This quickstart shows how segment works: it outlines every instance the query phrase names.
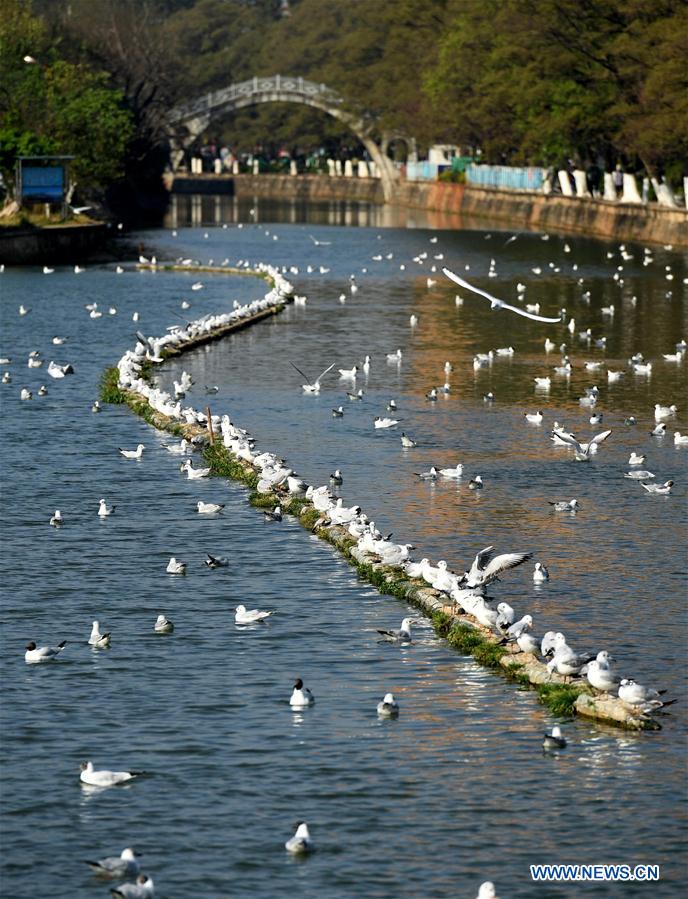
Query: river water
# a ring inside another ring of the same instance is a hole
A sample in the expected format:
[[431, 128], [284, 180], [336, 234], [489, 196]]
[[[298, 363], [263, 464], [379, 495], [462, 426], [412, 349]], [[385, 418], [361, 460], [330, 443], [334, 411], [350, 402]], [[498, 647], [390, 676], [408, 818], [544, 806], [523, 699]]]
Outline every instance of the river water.
[[[7, 269], [2, 275], [2, 354], [13, 382], [2, 385], [3, 591], [0, 667], [2, 682], [2, 897], [105, 896], [108, 888], [82, 862], [135, 846], [161, 897], [473, 897], [484, 879], [494, 880], [502, 897], [675, 895], [685, 876], [685, 507], [688, 452], [669, 435], [687, 430], [685, 365], [662, 360], [687, 333], [686, 256], [659, 247], [645, 267], [642, 248], [590, 240], [514, 233], [386, 212], [358, 204], [302, 207], [203, 200], [176, 208], [175, 228], [135, 236], [156, 257], [264, 261], [300, 268], [291, 278], [307, 304], [166, 365], [158, 379], [166, 386], [186, 368], [195, 379], [188, 400], [231, 417], [317, 484], [338, 467], [345, 478], [340, 495], [422, 554], [462, 570], [483, 546], [529, 551], [550, 568], [551, 581], [534, 587], [531, 563], [507, 574], [492, 592], [535, 620], [535, 632], [561, 628], [576, 648], [612, 651], [621, 673], [680, 699], [660, 716], [662, 731], [638, 735], [580, 720], [563, 723], [570, 745], [560, 754], [542, 755], [541, 732], [558, 721], [533, 696], [449, 649], [421, 619], [412, 646], [379, 645], [376, 628], [397, 627], [409, 607], [369, 588], [334, 551], [290, 520], [273, 526], [247, 504], [244, 488], [219, 480], [188, 482], [163, 444], [169, 440], [119, 406], [90, 413], [101, 372], [132, 345], [136, 328], [157, 336], [176, 321], [258, 297], [264, 288], [250, 277], [116, 271], [111, 264], [73, 270]], [[445, 264], [510, 302], [520, 281], [546, 316], [565, 306], [579, 329], [608, 337], [606, 352], [563, 328], [491, 311], [485, 301], [452, 287], [429, 268]], [[528, 865], [553, 862], [659, 864], [662, 879], [656, 884], [533, 884]], [[372, 364], [360, 403], [346, 400], [347, 384], [330, 372], [318, 397], [304, 395], [290, 360], [312, 377], [329, 365], [359, 367], [368, 353]], [[608, 426], [614, 431], [590, 465], [577, 464], [547, 439], [555, 419], [582, 437]], [[129, 786], [92, 794], [78, 784], [79, 763], [90, 757], [96, 766], [151, 772]], [[671, 496], [651, 496], [623, 476], [630, 451], [644, 452], [657, 481], [675, 480]], [[599, 360], [628, 371], [627, 357], [638, 350], [654, 362], [651, 378], [631, 375], [608, 386], [605, 371], [585, 371], [582, 362]], [[574, 366], [570, 379], [553, 377], [550, 394], [535, 394], [532, 378], [549, 373], [561, 354], [544, 352], [544, 337], [566, 344]], [[282, 849], [297, 820], [307, 820], [319, 851], [300, 863]], [[32, 638], [39, 644], [69, 641], [58, 663], [27, 667], [22, 648]], [[238, 603], [277, 610], [264, 626], [236, 628], [232, 611]], [[287, 706], [293, 680], [300, 675], [315, 692], [316, 706], [297, 714]], [[413, 473], [460, 462], [466, 467], [460, 482], [424, 483]], [[655, 401], [680, 407], [664, 439], [650, 437]], [[598, 382], [603, 424], [592, 427], [577, 397]], [[374, 706], [388, 689], [400, 700], [399, 720], [378, 722]], [[92, 650], [86, 643], [94, 617], [113, 635], [110, 650]], [[508, 345], [516, 352], [474, 372], [473, 354]], [[394, 397], [400, 426], [381, 433], [372, 427]], [[49, 359], [73, 363], [76, 375], [55, 382], [45, 372]], [[432, 404], [424, 394], [444, 382], [444, 361], [452, 362], [451, 392]], [[582, 507], [576, 516], [553, 514], [547, 501], [577, 497]], [[176, 623], [171, 636], [154, 635], [153, 622], [161, 611]], [[220, 516], [198, 516], [197, 499], [226, 503]], [[211, 571], [201, 563], [206, 552], [228, 556], [230, 567]], [[164, 573], [171, 554], [189, 562], [185, 578]], [[124, 461], [116, 450], [146, 444], [142, 462]], [[118, 509], [104, 522], [95, 516], [101, 495]], [[42, 368], [28, 369], [27, 354], [36, 348], [46, 360]], [[522, 413], [543, 409], [543, 426], [527, 425]], [[401, 450], [401, 428], [419, 441], [416, 450]], [[66, 523], [58, 530], [47, 523], [57, 507]], [[93, 320], [83, 306], [94, 301], [105, 314]], [[486, 487], [475, 494], [466, 485], [478, 473]], [[387, 364], [385, 355], [399, 348], [402, 364]]]

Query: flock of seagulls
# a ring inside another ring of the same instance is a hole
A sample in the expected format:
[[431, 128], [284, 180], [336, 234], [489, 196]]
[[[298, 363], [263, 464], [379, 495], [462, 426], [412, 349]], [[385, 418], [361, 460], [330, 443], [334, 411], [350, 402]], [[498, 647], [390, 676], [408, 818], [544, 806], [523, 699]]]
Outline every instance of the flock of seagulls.
[[[584, 678], [598, 691], [615, 694], [625, 703], [644, 712], [668, 706], [662, 692], [619, 676], [608, 652], [580, 653], [570, 648], [563, 634], [548, 632], [541, 638], [533, 635], [533, 617], [527, 614], [517, 620], [515, 610], [503, 601], [495, 606], [485, 590], [502, 575], [532, 559], [531, 553], [507, 553], [495, 556], [492, 545], [480, 551], [464, 574], [452, 573], [445, 562], [411, 561], [409, 544], [398, 544], [383, 536], [358, 506], [347, 507], [325, 487], [309, 486], [272, 453], [256, 453], [253, 438], [232, 424], [228, 416], [212, 416], [212, 426], [222, 434], [223, 445], [260, 471], [259, 492], [279, 491], [311, 500], [321, 514], [319, 527], [344, 526], [355, 539], [360, 550], [446, 594], [460, 613], [472, 615], [482, 626], [528, 653], [546, 660], [548, 670], [564, 676]], [[142, 393], [153, 408], [183, 423], [207, 424], [204, 413], [181, 405], [185, 389], [175, 386], [174, 396], [150, 385], [140, 374], [143, 361], [162, 362], [161, 351], [236, 318], [247, 317], [291, 294], [291, 286], [276, 268], [264, 267], [276, 285], [265, 298], [224, 316], [205, 316], [158, 339], [142, 338], [118, 363], [121, 387]], [[140, 873], [135, 851], [127, 847], [119, 856], [86, 863], [97, 873], [107, 877], [137, 877], [136, 883], [124, 884], [111, 892], [115, 895], [144, 899], [154, 896], [153, 879]], [[612, 432], [610, 428], [584, 443], [556, 424], [550, 433], [555, 444], [573, 448], [575, 460], [588, 462]], [[492, 309], [502, 309], [538, 321], [556, 323], [563, 318], [544, 318], [537, 312], [513, 306], [472, 285], [445, 267], [442, 272], [460, 287], [488, 300]], [[80, 777], [84, 784], [102, 788], [121, 784], [141, 776], [145, 772], [96, 770], [90, 761], [83, 764]], [[181, 468], [190, 480], [208, 477], [210, 469], [196, 469], [187, 454], [193, 448], [188, 440], [166, 447], [170, 453], [186, 456]], [[288, 853], [306, 854], [314, 848], [306, 822], [298, 822], [294, 836], [284, 844]], [[55, 661], [65, 648], [65, 641], [55, 646], [26, 645], [26, 663]], [[400, 644], [412, 644], [411, 628], [416, 619], [405, 617], [398, 630], [378, 630], [383, 640]], [[275, 613], [238, 605], [235, 610], [235, 624], [248, 625], [263, 622]], [[435, 468], [416, 474], [421, 480], [461, 479], [464, 467], [460, 462], [450, 468]], [[316, 699], [300, 678], [294, 684], [289, 706], [299, 709], [313, 705]], [[669, 494], [673, 480], [660, 485], [644, 483], [656, 477], [650, 472], [638, 469], [626, 476], [639, 481], [648, 493]], [[665, 419], [677, 416], [677, 407], [656, 405], [653, 436], [661, 438], [666, 434]], [[304, 393], [319, 394], [324, 377], [336, 366], [333, 362], [313, 380], [291, 362], [303, 379]], [[389, 691], [375, 709], [381, 718], [398, 717], [400, 705]], [[543, 748], [556, 751], [567, 746], [559, 725], [543, 739]], [[95, 648], [108, 648], [112, 635], [100, 632], [99, 622], [95, 620], [88, 643]], [[339, 370], [340, 380], [355, 384], [359, 371], [369, 372], [371, 361], [367, 355], [363, 365]], [[551, 501], [554, 511], [575, 513], [581, 505], [576, 499]], [[198, 514], [218, 515], [225, 504], [197, 502]], [[185, 575], [187, 564], [171, 556], [166, 571], [173, 575]], [[74, 371], [72, 367], [49, 363], [48, 373], [57, 380]], [[394, 428], [402, 420], [378, 415], [374, 420], [375, 429]], [[161, 614], [153, 627], [157, 633], [172, 633], [175, 625]], [[544, 584], [550, 577], [545, 566], [536, 561], [532, 581]], [[145, 447], [141, 443], [133, 450], [118, 449], [125, 459], [141, 461]], [[641, 358], [632, 362], [633, 373], [650, 375], [652, 365]], [[674, 354], [664, 354], [665, 361], [682, 362], [687, 348], [683, 341]], [[267, 521], [281, 521], [280, 504], [263, 512]], [[228, 560], [208, 555], [204, 563], [211, 568], [228, 566]], [[528, 424], [541, 425], [544, 418], [542, 410], [524, 415]], [[105, 518], [116, 511], [101, 498], [97, 516]], [[581, 399], [581, 405], [593, 409], [598, 399], [596, 391]], [[480, 887], [479, 898], [495, 896], [494, 886], [487, 882]], [[644, 465], [647, 455], [633, 452], [628, 466]], [[401, 348], [385, 357], [388, 364], [402, 364]], [[405, 450], [417, 447], [417, 442], [403, 433], [400, 439]], [[329, 477], [335, 488], [344, 482], [340, 468]], [[478, 474], [468, 483], [471, 489], [483, 489], [482, 477]], [[549, 389], [551, 377], [535, 379], [536, 388]], [[675, 445], [688, 445], [688, 436], [674, 432]], [[64, 523], [59, 509], [49, 523], [58, 528]], [[346, 395], [351, 402], [361, 400], [364, 392], [353, 390]], [[491, 356], [476, 357], [478, 368], [491, 364]], [[494, 355], [512, 356], [514, 347], [499, 348]], [[565, 355], [560, 366], [567, 375], [573, 366]], [[439, 390], [434, 386], [425, 398], [436, 403]], [[28, 359], [30, 367], [41, 367], [37, 353]], [[331, 410], [334, 418], [345, 416], [343, 405]], [[592, 413], [591, 424], [601, 422], [600, 413]], [[444, 369], [447, 378], [454, 367], [448, 361]], [[623, 374], [609, 372], [609, 383]], [[418, 326], [418, 316], [412, 316], [411, 327]], [[441, 391], [448, 393], [451, 387], [447, 381]], [[21, 398], [30, 399], [30, 391], [24, 390]], [[489, 393], [484, 400], [491, 403], [495, 398]], [[56, 337], [52, 340], [57, 346], [64, 339]], [[397, 410], [392, 400], [388, 412]], [[574, 334], [573, 318], [568, 329]], [[21, 307], [21, 316], [31, 311]], [[92, 411], [101, 409], [96, 401]], [[191, 289], [202, 289], [200, 282]]]

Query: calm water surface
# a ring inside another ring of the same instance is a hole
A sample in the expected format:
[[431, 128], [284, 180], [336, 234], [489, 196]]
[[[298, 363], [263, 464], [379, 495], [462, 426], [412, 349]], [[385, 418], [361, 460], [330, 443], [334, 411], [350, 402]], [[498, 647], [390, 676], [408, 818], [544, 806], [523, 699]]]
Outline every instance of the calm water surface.
[[[550, 567], [551, 582], [534, 588], [530, 564], [506, 575], [493, 594], [535, 617], [535, 630], [562, 629], [577, 648], [612, 650], [621, 672], [681, 699], [661, 717], [662, 732], [637, 735], [580, 721], [565, 724], [570, 746], [557, 756], [542, 756], [539, 735], [557, 721], [527, 693], [448, 649], [424, 624], [408, 648], [377, 644], [376, 628], [397, 626], [408, 607], [368, 588], [335, 553], [292, 521], [270, 526], [246, 503], [243, 488], [221, 481], [187, 482], [161, 435], [119, 406], [90, 413], [101, 371], [132, 344], [136, 327], [155, 335], [176, 321], [254, 298], [263, 291], [254, 279], [202, 275], [204, 290], [191, 292], [197, 274], [132, 272], [94, 266], [84, 272], [7, 269], [2, 276], [2, 355], [11, 357], [12, 383], [3, 385], [2, 648], [2, 896], [107, 896], [107, 885], [92, 878], [82, 860], [137, 847], [161, 897], [474, 897], [482, 880], [493, 879], [503, 897], [674, 895], [685, 878], [685, 506], [688, 450], [649, 436], [654, 402], [678, 404], [680, 417], [667, 428], [687, 431], [685, 367], [661, 360], [686, 333], [686, 257], [658, 247], [652, 265], [642, 266], [643, 247], [627, 245], [634, 259], [622, 260], [617, 244], [524, 234], [505, 247], [510, 232], [387, 227], [372, 207], [225, 206], [203, 202], [177, 209], [177, 236], [166, 230], [138, 235], [158, 257], [266, 261], [300, 268], [291, 278], [308, 304], [167, 365], [158, 378], [166, 386], [186, 368], [196, 381], [188, 400], [232, 417], [316, 484], [342, 468], [341, 495], [423, 554], [462, 570], [482, 546], [528, 550]], [[466, 295], [463, 307], [432, 265], [448, 264], [509, 301], [519, 280], [547, 315], [564, 305], [582, 329], [609, 336], [606, 353], [557, 327], [491, 312], [484, 301]], [[659, 884], [532, 884], [527, 865], [540, 862], [660, 864]], [[577, 399], [594, 382], [600, 385], [599, 407], [613, 433], [589, 466], [548, 443], [548, 428], [556, 419], [580, 435], [595, 433]], [[319, 397], [304, 396], [290, 360], [314, 376], [332, 362], [347, 368], [373, 357], [362, 403], [348, 403], [345, 384], [330, 374]], [[88, 757], [101, 767], [142, 769], [152, 774], [126, 787], [91, 794], [78, 785], [78, 764]], [[677, 484], [671, 497], [652, 497], [623, 475], [630, 450], [647, 453], [647, 469]], [[583, 361], [602, 359], [618, 370], [636, 350], [655, 362], [651, 379], [631, 376], [608, 387], [605, 372], [585, 372]], [[535, 394], [532, 378], [549, 373], [560, 353], [544, 354], [544, 337], [567, 343], [575, 367], [570, 379], [554, 378], [550, 395]], [[287, 857], [282, 845], [300, 818], [308, 821], [319, 851], [302, 863]], [[69, 641], [59, 663], [25, 666], [23, 645]], [[237, 603], [278, 610], [265, 627], [237, 628], [232, 614]], [[414, 472], [461, 461], [466, 474], [460, 483], [421, 483]], [[296, 675], [312, 687], [317, 703], [293, 714], [287, 703]], [[472, 354], [511, 344], [516, 354], [474, 373]], [[374, 706], [388, 689], [399, 696], [399, 720], [378, 722]], [[393, 396], [398, 404], [399, 428], [376, 433], [372, 423]], [[93, 617], [114, 636], [111, 649], [97, 652], [86, 645]], [[551, 514], [547, 501], [576, 497], [583, 508], [574, 516]], [[443, 383], [446, 360], [452, 362], [451, 393], [431, 405], [426, 391]], [[54, 382], [45, 371], [50, 359], [74, 364], [76, 375]], [[175, 621], [174, 635], [158, 637], [151, 628], [160, 611]], [[230, 568], [210, 571], [201, 563], [206, 551], [230, 557]], [[227, 504], [221, 516], [197, 516], [197, 499]], [[186, 578], [164, 574], [170, 554], [189, 562]], [[116, 451], [145, 443], [142, 462], [123, 461]], [[101, 495], [118, 508], [105, 522], [95, 516]], [[542, 408], [544, 426], [527, 426], [522, 413]], [[402, 427], [420, 443], [410, 453], [399, 446]], [[487, 486], [475, 495], [466, 482], [480, 472]], [[41, 369], [26, 368], [33, 348], [47, 361]], [[57, 507], [66, 521], [59, 531], [47, 524]], [[94, 321], [83, 307], [91, 301], [106, 313]], [[399, 346], [404, 354], [400, 367], [384, 359]], [[35, 392], [31, 402], [18, 400], [24, 385]], [[333, 420], [330, 409], [342, 403], [346, 416]], [[499, 277], [486, 278], [492, 257]], [[621, 264], [623, 287], [611, 278]], [[614, 303], [612, 321], [599, 310]]]

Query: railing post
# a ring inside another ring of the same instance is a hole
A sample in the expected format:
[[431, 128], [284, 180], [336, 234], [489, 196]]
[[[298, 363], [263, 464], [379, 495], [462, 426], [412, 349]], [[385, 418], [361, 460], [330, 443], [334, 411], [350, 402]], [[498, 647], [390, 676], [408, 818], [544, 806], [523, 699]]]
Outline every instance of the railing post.
[[254, 76], [252, 80], [253, 82], [253, 91], [257, 93], [258, 87], [258, 81], [257, 76]]
[[275, 76], [275, 86], [277, 91], [281, 90], [280, 89], [281, 83], [280, 76], [279, 74]]

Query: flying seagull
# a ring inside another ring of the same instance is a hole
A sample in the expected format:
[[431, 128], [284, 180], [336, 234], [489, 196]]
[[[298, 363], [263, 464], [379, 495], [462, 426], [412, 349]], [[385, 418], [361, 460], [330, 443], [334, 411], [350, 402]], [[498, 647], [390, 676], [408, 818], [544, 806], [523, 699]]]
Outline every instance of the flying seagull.
[[333, 368], [335, 363], [333, 363], [327, 368], [311, 383], [309, 381], [308, 376], [301, 371], [293, 362], [289, 362], [301, 376], [308, 382], [302, 385], [304, 392], [315, 394], [320, 393], [320, 380]]
[[523, 309], [511, 305], [478, 288], [471, 285], [446, 267], [441, 270], [447, 277], [462, 287], [484, 297], [490, 301], [492, 309], [505, 309], [534, 320], [549, 323], [554, 323], [562, 321], [560, 317], [552, 318], [545, 317], [528, 312]]

